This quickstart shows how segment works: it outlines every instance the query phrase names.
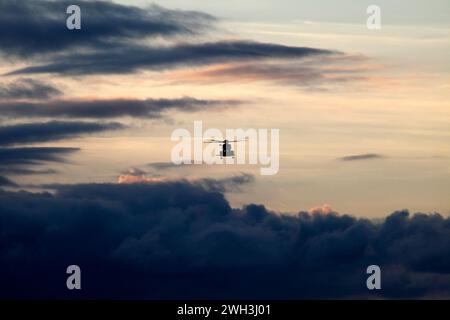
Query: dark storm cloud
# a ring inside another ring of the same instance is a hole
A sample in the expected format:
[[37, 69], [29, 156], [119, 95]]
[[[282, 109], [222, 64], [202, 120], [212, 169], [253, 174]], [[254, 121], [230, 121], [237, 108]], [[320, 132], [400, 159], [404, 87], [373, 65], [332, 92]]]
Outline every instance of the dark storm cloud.
[[10, 166], [25, 165], [34, 165], [41, 164], [44, 162], [63, 162], [65, 156], [69, 154], [79, 150], [78, 148], [54, 147], [26, 147], [6, 148], [0, 147], [0, 167]]
[[[28, 66], [6, 73], [10, 75], [22, 74], [53, 73], [63, 75], [122, 74], [148, 70], [158, 71], [176, 68], [235, 62], [258, 62], [270, 60], [300, 61], [309, 56], [315, 56], [319, 59], [324, 56], [342, 56], [340, 52], [313, 48], [289, 46], [251, 41], [231, 41], [201, 42], [205, 39], [186, 40], [186, 35], [196, 35], [203, 34], [214, 28], [215, 17], [200, 12], [172, 10], [153, 5], [146, 9], [101, 1], [78, 1], [74, 3], [70, 1], [22, 1], [0, 0], [0, 51], [13, 62], [17, 58], [25, 61]], [[292, 72], [292, 67], [267, 66], [263, 63], [224, 71], [236, 73], [235, 79], [241, 75], [259, 77], [275, 76], [275, 81], [301, 84], [324, 80], [324, 73], [308, 66], [297, 68]], [[67, 16], [65, 9], [69, 4], [77, 4], [81, 7], [82, 25], [81, 30], [67, 30], [65, 23]], [[145, 41], [150, 37], [165, 37], [167, 41]], [[179, 41], [182, 36], [184, 43]]]
[[214, 179], [206, 178], [198, 180], [196, 183], [203, 187], [206, 190], [211, 190], [223, 193], [223, 192], [228, 191], [236, 192], [237, 191], [241, 191], [241, 186], [251, 183], [255, 181], [255, 177], [251, 174], [245, 173], [241, 173], [233, 176], [220, 179]]
[[[0, 191], [0, 297], [5, 298], [17, 297], [100, 298], [206, 298], [210, 299], [219, 298], [343, 298], [348, 297], [397, 298], [450, 297], [450, 220], [438, 214], [427, 215], [423, 214], [410, 215], [405, 211], [393, 213], [381, 222], [335, 214], [310, 214], [302, 212], [296, 215], [282, 215], [267, 210], [264, 206], [251, 204], [240, 209], [232, 209], [222, 193], [185, 181], [120, 185], [114, 184], [84, 184], [59, 186], [55, 193], [37, 193]], [[369, 291], [366, 287], [366, 267], [372, 264], [380, 265], [382, 272], [382, 291]], [[66, 289], [66, 266], [78, 264], [82, 270], [82, 290], [75, 292]]]
[[16, 186], [16, 184], [14, 182], [7, 178], [2, 176], [0, 176], [0, 187], [5, 186]]
[[41, 81], [36, 80], [32, 79], [21, 79], [13, 83], [7, 84], [0, 84], [0, 98], [7, 99], [47, 99], [54, 96], [60, 95], [62, 92], [51, 84], [45, 83]]
[[55, 118], [59, 117], [70, 118], [111, 118], [127, 116], [133, 117], [159, 118], [163, 113], [172, 110], [184, 112], [191, 112], [205, 110], [218, 109], [230, 106], [236, 106], [245, 102], [237, 100], [212, 100], [198, 99], [190, 97], [184, 97], [176, 99], [147, 99], [143, 100], [131, 99], [84, 100], [57, 100], [41, 102], [0, 102], [0, 115], [18, 117], [48, 117]]
[[44, 165], [49, 162], [64, 162], [65, 157], [72, 152], [80, 150], [77, 148], [51, 147], [4, 147], [22, 144], [29, 144], [67, 139], [78, 137], [82, 135], [123, 128], [124, 126], [119, 123], [114, 122], [106, 123], [82, 122], [70, 121], [72, 122], [53, 121], [38, 123], [25, 123], [0, 126], [0, 174], [8, 175], [51, 174], [57, 172], [51, 168], [35, 169], [32, 167]]
[[[222, 193], [227, 192], [236, 192], [241, 191], [241, 187], [254, 182], [256, 178], [251, 174], [242, 172], [232, 176], [218, 179], [204, 178], [190, 178], [185, 181], [193, 185], [197, 185], [205, 189]], [[178, 178], [162, 175], [155, 172], [146, 171], [136, 167], [132, 167], [121, 173], [118, 179], [119, 183], [143, 183], [143, 184], [155, 182], [155, 178], [161, 181], [170, 181], [181, 180]], [[46, 185], [45, 188], [50, 189], [57, 188], [61, 185]]]
[[53, 169], [32, 169], [16, 167], [10, 165], [7, 167], [2, 167], [0, 162], [0, 173], [6, 174], [21, 175], [39, 175], [54, 174], [59, 172]]
[[[38, 54], [53, 53], [62, 50], [85, 48], [97, 50], [115, 48], [129, 45], [130, 41], [140, 40], [150, 37], [164, 37], [178, 35], [192, 35], [203, 31], [207, 28], [211, 28], [211, 24], [216, 19], [206, 14], [192, 11], [170, 10], [154, 5], [144, 9], [138, 7], [113, 3], [105, 1], [53, 1], [31, 0], [0, 0], [0, 51], [6, 54], [21, 57], [30, 57]], [[66, 26], [66, 20], [69, 15], [65, 13], [67, 6], [77, 4], [81, 9], [81, 30], [71, 31]]]
[[[4, 175], [24, 175], [47, 174], [51, 174], [56, 173], [56, 170], [50, 168], [38, 169], [34, 169], [34, 167], [44, 165], [51, 162], [65, 162], [65, 157], [71, 153], [78, 151], [78, 148], [48, 147], [24, 147], [8, 148], [0, 147], [0, 173]], [[8, 181], [12, 182], [7, 178], [3, 176], [3, 181], [0, 185], [5, 185]], [[10, 186], [17, 186], [19, 185], [13, 182], [8, 184]]]
[[345, 156], [338, 159], [344, 161], [353, 161], [366, 160], [379, 159], [384, 158], [384, 156], [379, 154], [372, 153], [368, 153], [366, 154], [362, 154]]
[[69, 53], [53, 57], [49, 63], [27, 67], [14, 71], [8, 74], [52, 73], [78, 75], [122, 73], [134, 72], [142, 69], [161, 70], [181, 66], [206, 65], [215, 63], [277, 59], [295, 59], [311, 56], [337, 54], [337, 52], [326, 50], [304, 47], [297, 47], [248, 41], [221, 41], [207, 43], [185, 44], [163, 47], [125, 46], [114, 49], [89, 53]]
[[0, 145], [8, 145], [34, 143], [52, 141], [77, 137], [81, 135], [110, 130], [122, 129], [124, 126], [119, 123], [104, 123], [82, 122], [78, 122], [48, 121], [50, 122], [36, 123], [28, 123], [0, 126]]

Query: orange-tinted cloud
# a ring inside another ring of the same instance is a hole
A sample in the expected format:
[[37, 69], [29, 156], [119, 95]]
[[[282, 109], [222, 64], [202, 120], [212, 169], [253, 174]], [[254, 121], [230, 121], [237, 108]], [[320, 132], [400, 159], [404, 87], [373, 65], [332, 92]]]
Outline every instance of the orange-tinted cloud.
[[137, 175], [131, 175], [123, 174], [118, 176], [117, 183], [119, 184], [123, 184], [144, 183], [153, 183], [164, 182], [169, 181], [174, 179], [172, 178], [173, 179], [163, 176], [151, 176], [141, 175], [135, 176]]
[[376, 72], [385, 68], [381, 65], [367, 62], [367, 58], [359, 56], [345, 55], [331, 55], [327, 56], [314, 56], [306, 58], [300, 61], [274, 59], [267, 61], [256, 61], [240, 63], [232, 63], [216, 65], [194, 70], [173, 72], [169, 77], [176, 82], [190, 82], [203, 83], [207, 84], [214, 80], [214, 82], [234, 82], [243, 83], [261, 81], [273, 82], [284, 85], [303, 86], [307, 87], [341, 83], [351, 81], [361, 81], [367, 78], [369, 72]]
[[337, 215], [338, 213], [338, 212], [334, 210], [331, 206], [327, 204], [323, 204], [322, 206], [319, 206], [311, 208], [307, 211], [311, 214], [326, 215], [332, 214]]

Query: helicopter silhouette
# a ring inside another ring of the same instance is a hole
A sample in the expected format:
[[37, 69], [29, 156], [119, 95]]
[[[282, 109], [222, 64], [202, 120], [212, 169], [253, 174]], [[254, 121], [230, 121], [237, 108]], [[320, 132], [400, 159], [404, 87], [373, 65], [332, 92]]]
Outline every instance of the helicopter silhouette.
[[242, 140], [226, 140], [228, 139], [223, 140], [219, 140], [212, 138], [207, 141], [203, 142], [206, 143], [217, 143], [221, 145], [221, 150], [218, 156], [222, 159], [223, 158], [229, 157], [233, 158], [235, 157], [234, 150], [232, 150], [232, 148], [231, 143], [236, 142], [246, 141], [248, 140], [247, 138]]

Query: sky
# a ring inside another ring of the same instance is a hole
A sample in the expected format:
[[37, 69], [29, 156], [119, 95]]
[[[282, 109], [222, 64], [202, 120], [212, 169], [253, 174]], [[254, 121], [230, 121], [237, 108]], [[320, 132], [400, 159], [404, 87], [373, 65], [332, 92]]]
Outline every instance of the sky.
[[[238, 243], [249, 241], [249, 252], [260, 250], [271, 271], [282, 272], [277, 263], [303, 249], [311, 260], [301, 261], [301, 269], [330, 262], [336, 252], [360, 257], [349, 260], [348, 282], [358, 282], [349, 273], [361, 263], [377, 258], [387, 262], [392, 271], [407, 270], [405, 282], [416, 280], [416, 291], [396, 291], [394, 282], [387, 297], [448, 295], [448, 260], [440, 257], [447, 249], [450, 177], [450, 2], [441, 0], [416, 1], [305, 1], [283, 0], [218, 1], [168, 0], [154, 3], [146, 1], [75, 1], [81, 8], [81, 30], [67, 30], [65, 10], [70, 1], [0, 1], [0, 187], [5, 219], [12, 227], [4, 229], [4, 243], [10, 243], [8, 259], [15, 256], [21, 264], [22, 254], [33, 248], [14, 239], [29, 229], [14, 216], [28, 217], [24, 203], [30, 203], [54, 221], [56, 230], [71, 230], [70, 226], [100, 226], [105, 240], [98, 247], [120, 260], [113, 268], [122, 268], [122, 261], [134, 261], [136, 268], [154, 261], [164, 269], [178, 259], [199, 259], [201, 268], [225, 262], [208, 254], [218, 248], [208, 246], [193, 253], [198, 240], [219, 232], [217, 247], [229, 252], [221, 241], [229, 236]], [[280, 129], [280, 167], [277, 175], [260, 175], [260, 165], [173, 165], [171, 132], [182, 127], [192, 132], [195, 120], [202, 120], [204, 128]], [[178, 210], [196, 221], [188, 229], [188, 246], [175, 252], [163, 240], [166, 233], [180, 232]], [[344, 294], [338, 284], [327, 293], [313, 290], [317, 286], [301, 282], [315, 297], [364, 296], [359, 287]], [[395, 225], [405, 232], [388, 239], [400, 239], [389, 253], [372, 250]], [[434, 229], [432, 240], [443, 244], [434, 249], [423, 243], [423, 256], [412, 258], [414, 245], [408, 236], [430, 240], [425, 234]], [[381, 30], [368, 30], [366, 9], [371, 3], [381, 7]], [[327, 253], [314, 251], [328, 246], [334, 237], [320, 232], [322, 224], [333, 225], [341, 242]], [[45, 219], [32, 222], [45, 245], [64, 235], [45, 231]], [[320, 243], [306, 244], [294, 238], [300, 227], [311, 230], [310, 237], [323, 236]], [[134, 230], [130, 236], [111, 227], [110, 213]], [[141, 200], [158, 219], [141, 221], [133, 215], [140, 211]], [[215, 220], [202, 214], [224, 212], [223, 225], [218, 227]], [[229, 268], [245, 268], [260, 263], [260, 256]], [[89, 265], [95, 250], [78, 254]], [[282, 225], [292, 244], [282, 248], [285, 234], [277, 228]], [[367, 248], [352, 247], [353, 236], [366, 244]], [[80, 211], [93, 210], [98, 220], [83, 216]], [[199, 232], [199, 225], [211, 226], [210, 235]], [[429, 272], [432, 285], [425, 285], [426, 279], [419, 272]], [[129, 295], [150, 294], [141, 287]], [[145, 256], [146, 246], [156, 249], [154, 255]], [[239, 233], [230, 236], [227, 232], [238, 224]], [[280, 297], [294, 294], [276, 287]], [[407, 252], [397, 261], [392, 257], [403, 250]], [[154, 233], [142, 233], [140, 222]], [[45, 260], [63, 249], [53, 248]], [[56, 286], [44, 295], [58, 295]], [[64, 218], [58, 217], [57, 210], [64, 210]], [[236, 252], [226, 257], [239, 260]], [[268, 245], [262, 249], [256, 244], [260, 241]], [[194, 197], [188, 200], [181, 190]], [[251, 298], [256, 292], [243, 292]], [[100, 289], [93, 296], [104, 296]], [[444, 270], [445, 278], [437, 277]]]
[[[63, 164], [49, 164], [59, 168], [57, 173], [50, 175], [8, 175], [9, 179], [22, 186], [62, 182], [113, 182], [122, 172], [132, 168], [148, 169], [147, 164], [155, 162], [170, 162], [170, 151], [174, 144], [170, 139], [171, 132], [177, 128], [192, 129], [194, 120], [203, 120], [205, 128], [280, 128], [280, 170], [275, 176], [259, 176], [258, 167], [241, 165], [194, 168], [187, 166], [155, 173], [168, 176], [216, 177], [247, 172], [257, 175], [254, 183], [241, 193], [227, 195], [233, 205], [240, 206], [249, 202], [262, 203], [275, 210], [294, 212], [326, 204], [340, 212], [369, 217], [381, 217], [398, 209], [449, 214], [448, 190], [450, 183], [448, 160], [449, 114], [449, 57], [448, 1], [433, 1], [424, 8], [424, 2], [381, 1], [382, 27], [379, 31], [366, 29], [366, 3], [362, 1], [341, 1], [338, 10], [332, 1], [310, 2], [286, 1], [250, 1], [242, 3], [215, 1], [167, 1], [159, 4], [170, 10], [191, 10], [205, 15], [198, 33], [186, 36], [175, 35], [165, 38], [160, 33], [143, 41], [150, 46], [154, 43], [197, 43], [203, 41], [250, 41], [294, 47], [308, 47], [340, 52], [340, 56], [302, 59], [274, 57], [260, 63], [222, 58], [215, 62], [181, 62], [172, 66], [131, 67], [127, 70], [81, 70], [74, 65], [71, 70], [51, 72], [26, 72], [26, 68], [47, 60], [51, 51], [34, 52], [7, 52], [2, 64], [4, 100], [14, 100], [14, 92], [5, 97], [10, 87], [27, 85], [26, 81], [36, 81], [53, 87], [57, 92], [48, 100], [177, 99], [185, 97], [208, 100], [238, 100], [243, 102], [215, 111], [183, 112], [180, 108], [163, 113], [156, 119], [144, 116], [128, 117], [125, 113], [112, 119], [127, 124], [127, 128], [82, 136], [74, 134], [70, 139], [45, 142], [41, 145], [75, 147], [81, 149], [68, 156]], [[60, 54], [76, 54], [86, 43], [71, 45], [68, 38], [59, 45], [69, 47]], [[2, 114], [3, 123], [28, 121], [24, 115]], [[66, 120], [73, 116], [51, 114], [47, 117], [35, 115], [35, 119]], [[346, 161], [346, 156], [372, 154], [377, 156]], [[123, 4], [151, 8], [152, 4], [144, 1]], [[85, 32], [89, 32], [90, 17], [86, 15], [84, 23]], [[126, 51], [128, 40], [124, 34], [120, 50]]]

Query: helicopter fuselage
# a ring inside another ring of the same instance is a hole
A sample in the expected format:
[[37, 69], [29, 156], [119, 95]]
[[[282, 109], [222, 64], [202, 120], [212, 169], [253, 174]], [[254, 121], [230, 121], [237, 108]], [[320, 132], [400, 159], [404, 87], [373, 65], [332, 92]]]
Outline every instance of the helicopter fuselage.
[[231, 145], [226, 139], [222, 145], [222, 149], [220, 153], [220, 157], [234, 157], [234, 152], [231, 147]]

